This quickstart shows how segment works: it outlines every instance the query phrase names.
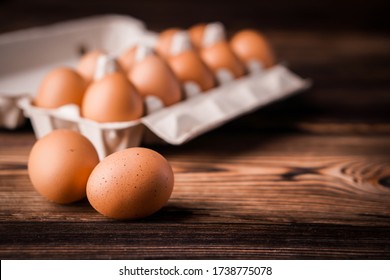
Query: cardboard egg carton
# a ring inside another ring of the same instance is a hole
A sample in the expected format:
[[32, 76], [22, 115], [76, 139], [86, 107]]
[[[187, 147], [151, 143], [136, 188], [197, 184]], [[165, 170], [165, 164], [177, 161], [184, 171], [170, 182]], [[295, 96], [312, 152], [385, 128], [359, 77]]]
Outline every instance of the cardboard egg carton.
[[18, 100], [26, 96], [33, 97], [37, 91], [40, 83], [45, 75], [54, 68], [61, 66], [72, 67], [76, 65], [81, 55], [88, 50], [99, 49], [105, 49], [111, 54], [116, 56], [120, 54], [130, 45], [135, 44], [141, 41], [145, 44], [153, 44], [156, 35], [147, 32], [145, 26], [141, 21], [127, 16], [111, 15], [106, 15], [71, 21], [13, 32], [0, 35], [0, 127], [11, 129], [16, 128], [23, 123], [23, 116], [22, 109], [17, 106]]
[[20, 94], [15, 95], [9, 94], [0, 94], [0, 128], [15, 129], [21, 126], [25, 122], [25, 118], [22, 109], [18, 105], [19, 100], [26, 95]]
[[[310, 83], [296, 75], [282, 65], [276, 65], [265, 70], [248, 67], [250, 74], [235, 80], [225, 79], [220, 80], [220, 85], [206, 92], [188, 94], [185, 100], [169, 107], [152, 109], [155, 100], [145, 100], [150, 113], [136, 121], [111, 123], [99, 123], [83, 118], [78, 107], [74, 105], [68, 105], [55, 109], [46, 109], [35, 107], [32, 103], [32, 97], [44, 75], [52, 68], [60, 66], [75, 66], [80, 56], [79, 50], [105, 49], [110, 55], [117, 56], [131, 46], [139, 43], [154, 46], [158, 35], [148, 31], [142, 23], [130, 17], [114, 16], [104, 16], [64, 23], [20, 33], [9, 37], [9, 47], [25, 44], [30, 46], [30, 54], [34, 53], [37, 58], [30, 58], [28, 65], [35, 67], [26, 68], [22, 67], [12, 75], [0, 80], [0, 93], [4, 88], [16, 92], [31, 94], [28, 96], [18, 96], [16, 103], [24, 112], [25, 116], [30, 118], [37, 139], [55, 129], [66, 128], [77, 130], [90, 139], [96, 148], [100, 158], [127, 147], [140, 145], [142, 141], [156, 137], [169, 144], [180, 145], [241, 115], [257, 109], [269, 103], [286, 97], [308, 87]], [[40, 64], [39, 57], [46, 57], [46, 51], [51, 58]], [[7, 40], [3, 38], [0, 42], [0, 51]], [[13, 59], [9, 58], [8, 64], [12, 64]]]

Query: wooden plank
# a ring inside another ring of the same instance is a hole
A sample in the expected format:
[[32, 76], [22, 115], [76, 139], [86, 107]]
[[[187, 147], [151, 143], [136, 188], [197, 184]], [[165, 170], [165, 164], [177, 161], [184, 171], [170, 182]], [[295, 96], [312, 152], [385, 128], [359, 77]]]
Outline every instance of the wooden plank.
[[[51, 258], [60, 259], [189, 259], [302, 259], [306, 258], [315, 259], [388, 259], [390, 255], [390, 243], [388, 237], [389, 227], [364, 227], [309, 224], [257, 224], [253, 225], [241, 224], [234, 224], [166, 223], [155, 223], [155, 221], [143, 221], [134, 223], [114, 222], [39, 222], [1, 222], [0, 240], [1, 255], [2, 259], [12, 258], [45, 259]], [[10, 231], [15, 234], [3, 234]]]
[[[248, 130], [242, 135], [228, 135], [234, 126], [221, 128], [181, 147], [162, 146], [154, 148], [166, 156], [173, 166], [176, 176], [175, 190], [169, 203], [158, 213], [146, 219], [130, 222], [116, 222], [105, 218], [93, 210], [86, 200], [67, 206], [53, 204], [41, 197], [33, 190], [25, 169], [28, 151], [35, 140], [30, 132], [20, 132], [16, 142], [19, 152], [1, 145], [0, 238], [0, 255], [5, 258], [232, 258], [387, 258], [390, 253], [390, 248], [387, 236], [390, 229], [390, 166], [387, 160], [390, 153], [390, 143], [387, 136], [330, 136], [306, 134], [261, 135], [255, 131]], [[10, 143], [15, 136], [11, 133], [3, 133], [0, 138], [2, 143]]]

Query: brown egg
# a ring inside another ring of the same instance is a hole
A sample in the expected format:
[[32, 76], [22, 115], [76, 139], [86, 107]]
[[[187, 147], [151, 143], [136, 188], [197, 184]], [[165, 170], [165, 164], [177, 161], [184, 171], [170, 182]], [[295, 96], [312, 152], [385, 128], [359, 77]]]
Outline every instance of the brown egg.
[[141, 97], [128, 79], [122, 73], [111, 73], [99, 80], [95, 81], [88, 87], [83, 100], [81, 111], [82, 116], [89, 119], [99, 122], [114, 122], [129, 121], [139, 119], [143, 114], [143, 102]]
[[174, 175], [171, 167], [167, 160], [158, 153], [152, 150], [144, 148], [131, 148], [111, 154], [100, 162], [93, 171], [89, 178], [87, 185], [87, 197], [92, 206], [100, 213], [108, 217], [116, 219], [134, 219], [146, 217], [154, 213], [163, 207], [170, 197], [173, 189], [174, 181]]
[[77, 70], [83, 77], [87, 82], [89, 84], [94, 80], [101, 78], [105, 73], [119, 72], [125, 74], [126, 72], [120, 63], [115, 59], [110, 57], [103, 51], [99, 50], [95, 50], [90, 52], [86, 54], [81, 58], [79, 63], [77, 67]]
[[167, 106], [173, 105], [181, 100], [181, 91], [180, 84], [173, 72], [164, 60], [154, 53], [148, 55], [143, 59], [135, 63], [129, 73], [128, 77], [135, 86], [139, 93], [144, 97], [151, 96], [155, 96], [161, 99], [164, 105]]
[[41, 195], [54, 202], [64, 204], [73, 202], [84, 198], [86, 194], [86, 185], [90, 174], [94, 168], [99, 162], [98, 155], [94, 147], [89, 140], [77, 132], [69, 130], [60, 129], [54, 131], [37, 141], [34, 145], [30, 153], [28, 163], [28, 173], [31, 181], [34, 187]]
[[177, 76], [181, 83], [190, 82], [194, 82], [199, 85], [202, 91], [205, 91], [215, 86], [215, 80], [213, 74], [209, 68], [205, 64], [194, 50], [189, 50], [176, 55], [169, 58], [168, 62], [175, 74]]
[[127, 49], [118, 59], [118, 61], [121, 66], [126, 73], [130, 71], [131, 68], [135, 61], [135, 55], [137, 47], [135, 46], [132, 47]]
[[192, 44], [198, 49], [202, 48], [203, 37], [206, 26], [206, 24], [204, 23], [200, 23], [193, 26], [188, 30], [191, 40]]
[[216, 74], [219, 70], [223, 69], [227, 69], [232, 73], [235, 78], [237, 78], [245, 74], [245, 69], [244, 65], [237, 57], [230, 48], [228, 43], [224, 41], [220, 41], [208, 47], [204, 48], [200, 51], [201, 57], [208, 67]]
[[192, 27], [188, 30], [192, 43], [195, 47], [197, 49], [205, 48], [214, 44], [221, 41], [225, 41], [225, 28], [222, 23], [218, 22], [213, 22], [207, 24], [201, 23], [196, 25]]
[[95, 50], [89, 52], [82, 56], [78, 64], [76, 69], [85, 80], [89, 83], [93, 80], [95, 74], [97, 63], [98, 58], [101, 56], [106, 55], [105, 51], [99, 50]]
[[163, 57], [169, 57], [171, 54], [171, 50], [172, 40], [175, 34], [178, 32], [183, 31], [179, 28], [170, 28], [160, 33], [157, 43], [156, 48], [157, 53]]
[[58, 68], [53, 70], [47, 74], [40, 85], [37, 95], [34, 101], [34, 104], [39, 107], [46, 108], [56, 108], [68, 104], [75, 104], [81, 107], [81, 104], [86, 87], [86, 83], [82, 77], [75, 71], [69, 68]]
[[246, 29], [239, 32], [234, 35], [230, 42], [230, 46], [237, 56], [243, 61], [247, 63], [253, 60], [257, 60], [262, 63], [263, 67], [267, 68], [275, 64], [275, 60], [273, 52], [268, 42], [264, 36], [259, 32], [255, 30]]

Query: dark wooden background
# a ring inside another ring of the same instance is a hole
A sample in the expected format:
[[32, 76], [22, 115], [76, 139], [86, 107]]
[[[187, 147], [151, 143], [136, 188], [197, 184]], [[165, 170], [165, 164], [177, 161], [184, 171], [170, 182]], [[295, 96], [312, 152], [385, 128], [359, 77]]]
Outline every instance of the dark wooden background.
[[304, 93], [276, 103], [245, 116], [179, 147], [169, 146], [152, 147], [168, 158], [174, 168], [176, 179], [175, 190], [167, 206], [151, 217], [138, 221], [120, 222], [107, 219], [95, 212], [85, 200], [70, 206], [50, 204], [33, 190], [26, 171], [28, 154], [35, 140], [30, 125], [16, 131], [0, 130], [0, 259], [29, 259], [85, 259], [215, 258], [232, 259], [386, 259], [390, 258], [390, 41], [386, 1], [311, 1], [307, 0], [239, 1], [102, 1], [52, 1], [44, 0], [22, 1], [0, 0], [0, 32], [4, 32], [92, 15], [111, 13], [129, 14], [146, 22], [149, 28], [156, 31], [172, 26], [187, 27], [197, 22], [220, 20], [227, 26], [229, 33], [244, 27], [260, 27], [269, 37], [281, 61], [286, 61], [291, 69], [300, 75], [313, 80], [313, 87]]

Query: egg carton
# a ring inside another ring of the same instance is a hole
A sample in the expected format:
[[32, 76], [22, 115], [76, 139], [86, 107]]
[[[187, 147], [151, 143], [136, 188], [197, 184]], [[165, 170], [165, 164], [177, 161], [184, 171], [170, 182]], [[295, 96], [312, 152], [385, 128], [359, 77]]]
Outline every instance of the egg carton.
[[19, 105], [31, 120], [37, 138], [42, 137], [54, 129], [63, 128], [73, 129], [82, 133], [93, 143], [101, 159], [114, 152], [128, 147], [139, 146], [149, 130], [164, 142], [175, 145], [180, 145], [237, 117], [250, 112], [274, 101], [279, 100], [306, 88], [310, 85], [309, 81], [301, 78], [282, 65], [276, 65], [264, 71], [250, 74], [239, 79], [230, 81], [218, 87], [191, 97], [181, 102], [171, 106], [159, 109], [136, 121], [108, 123], [100, 123], [83, 118], [78, 107], [74, 105], [68, 105], [55, 109], [44, 109], [36, 107], [32, 104], [31, 97], [20, 100]]
[[0, 127], [16, 128], [23, 120], [22, 109], [24, 116], [30, 118], [36, 137], [40, 138], [56, 128], [67, 128], [79, 131], [92, 141], [98, 152], [100, 158], [127, 147], [138, 146], [144, 141], [159, 141], [175, 145], [180, 145], [241, 115], [257, 109], [269, 103], [288, 96], [308, 87], [310, 82], [301, 78], [282, 65], [276, 65], [265, 70], [246, 65], [251, 73], [234, 81], [222, 72], [219, 78], [221, 85], [206, 92], [191, 91], [194, 87], [190, 84], [183, 85], [188, 95], [185, 100], [172, 106], [161, 108], [161, 102], [151, 99], [145, 101], [150, 113], [136, 121], [113, 123], [99, 123], [83, 118], [78, 107], [73, 105], [68, 105], [55, 109], [46, 109], [34, 107], [32, 101], [44, 76], [52, 69], [59, 66], [75, 67], [81, 55], [91, 49], [105, 49], [110, 56], [117, 57], [131, 46], [138, 44], [155, 46], [158, 34], [148, 31], [143, 23], [136, 19], [126, 16], [106, 15], [56, 24], [51, 26], [15, 32], [0, 36], [0, 59], [2, 63], [0, 71]]
[[130, 45], [140, 42], [144, 44], [152, 44], [156, 36], [146, 30], [144, 23], [132, 17], [116, 15], [105, 15], [70, 21], [47, 26], [12, 32], [0, 35], [0, 128], [15, 129], [24, 123], [24, 117], [21, 110], [17, 105], [18, 100], [28, 95], [32, 97], [37, 91], [40, 83], [45, 75], [51, 70], [59, 66], [75, 67], [81, 55], [89, 50], [98, 49], [104, 49], [113, 56], [118, 56]]

